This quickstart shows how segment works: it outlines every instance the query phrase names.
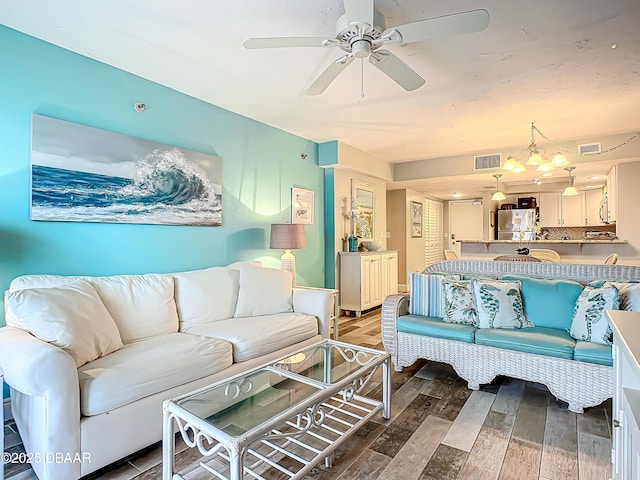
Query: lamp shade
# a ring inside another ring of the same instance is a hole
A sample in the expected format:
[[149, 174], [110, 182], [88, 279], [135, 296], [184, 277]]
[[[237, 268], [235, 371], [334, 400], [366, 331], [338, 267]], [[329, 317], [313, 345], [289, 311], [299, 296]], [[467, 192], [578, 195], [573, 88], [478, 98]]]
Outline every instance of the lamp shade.
[[304, 226], [303, 224], [271, 224], [270, 244], [270, 248], [279, 249], [297, 249], [306, 247], [306, 242]]

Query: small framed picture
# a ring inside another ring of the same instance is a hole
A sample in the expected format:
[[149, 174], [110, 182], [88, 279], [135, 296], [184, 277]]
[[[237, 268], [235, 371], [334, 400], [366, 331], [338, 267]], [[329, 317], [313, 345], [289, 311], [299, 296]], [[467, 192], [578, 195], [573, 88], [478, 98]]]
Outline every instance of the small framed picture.
[[314, 224], [314, 192], [310, 190], [294, 187], [292, 189], [292, 197], [291, 201], [292, 209], [292, 213], [291, 224]]
[[411, 238], [417, 238], [422, 237], [423, 215], [423, 204], [419, 202], [411, 201], [411, 223], [412, 227]]

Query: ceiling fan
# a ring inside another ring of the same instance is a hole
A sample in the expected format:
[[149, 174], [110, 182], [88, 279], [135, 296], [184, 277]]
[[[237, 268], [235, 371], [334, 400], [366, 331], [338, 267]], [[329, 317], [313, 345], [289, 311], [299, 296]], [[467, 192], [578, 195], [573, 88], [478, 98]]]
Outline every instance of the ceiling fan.
[[306, 91], [306, 95], [319, 95], [332, 83], [343, 70], [357, 58], [363, 60], [368, 57], [370, 63], [380, 70], [407, 91], [415, 90], [424, 84], [425, 80], [405, 63], [383, 47], [410, 43], [450, 35], [483, 31], [489, 25], [489, 15], [486, 10], [480, 9], [446, 15], [387, 28], [385, 17], [374, 9], [374, 0], [344, 0], [345, 14], [336, 21], [336, 38], [312, 37], [288, 37], [250, 38], [243, 43], [246, 49], [297, 47], [337, 47], [347, 53], [328, 66]]

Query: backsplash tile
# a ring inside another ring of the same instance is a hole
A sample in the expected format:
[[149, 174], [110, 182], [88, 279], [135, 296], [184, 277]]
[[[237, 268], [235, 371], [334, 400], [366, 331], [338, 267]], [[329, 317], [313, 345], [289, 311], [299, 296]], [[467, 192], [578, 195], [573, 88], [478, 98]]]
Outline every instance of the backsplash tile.
[[586, 237], [586, 232], [616, 232], [616, 224], [611, 224], [609, 225], [577, 227], [546, 227], [542, 229], [543, 234], [548, 231], [548, 237], [545, 239], [554, 240], [561, 240], [565, 239], [576, 240], [584, 240]]

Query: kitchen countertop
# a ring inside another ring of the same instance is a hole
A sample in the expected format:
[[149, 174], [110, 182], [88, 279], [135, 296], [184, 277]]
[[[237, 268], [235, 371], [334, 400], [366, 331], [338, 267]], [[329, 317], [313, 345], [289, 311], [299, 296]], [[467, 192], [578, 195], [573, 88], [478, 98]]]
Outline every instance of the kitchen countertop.
[[533, 240], [529, 241], [525, 240], [521, 241], [515, 240], [455, 240], [460, 243], [481, 244], [521, 244], [525, 245], [544, 244], [624, 244], [629, 243], [625, 240], [616, 239], [614, 240], [589, 240], [585, 239], [581, 240], [577, 239], [572, 239], [570, 240]]

